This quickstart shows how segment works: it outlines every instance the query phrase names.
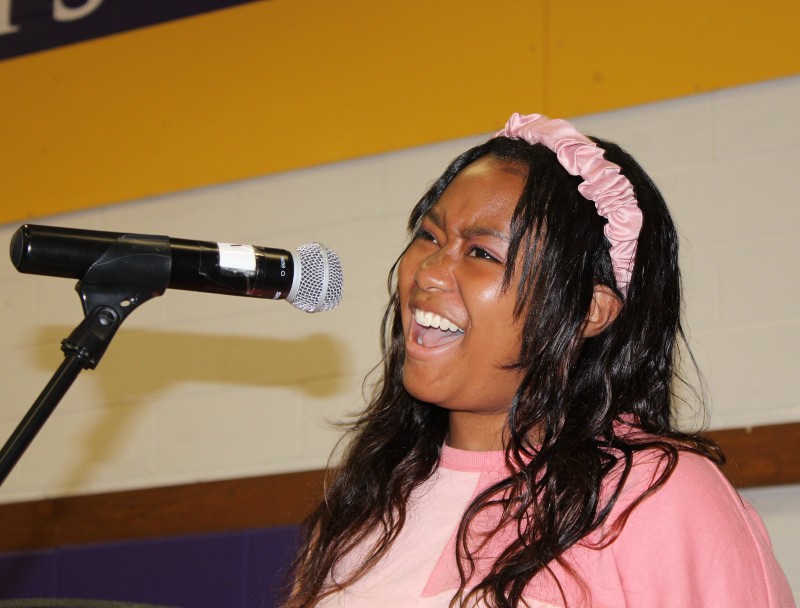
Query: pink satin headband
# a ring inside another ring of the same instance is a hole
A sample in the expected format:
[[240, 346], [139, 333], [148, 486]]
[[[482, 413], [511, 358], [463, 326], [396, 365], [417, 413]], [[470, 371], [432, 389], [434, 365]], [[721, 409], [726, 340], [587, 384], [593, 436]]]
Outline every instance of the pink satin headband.
[[594, 202], [598, 214], [608, 220], [604, 232], [611, 245], [609, 252], [618, 289], [625, 295], [630, 281], [639, 233], [642, 225], [642, 216], [631, 184], [627, 178], [621, 175], [619, 166], [604, 159], [602, 149], [568, 122], [559, 119], [553, 120], [539, 114], [521, 115], [515, 112], [497, 136], [523, 139], [532, 144], [541, 143], [554, 152], [560, 164], [572, 175], [580, 177], [584, 180], [577, 189], [585, 198]]

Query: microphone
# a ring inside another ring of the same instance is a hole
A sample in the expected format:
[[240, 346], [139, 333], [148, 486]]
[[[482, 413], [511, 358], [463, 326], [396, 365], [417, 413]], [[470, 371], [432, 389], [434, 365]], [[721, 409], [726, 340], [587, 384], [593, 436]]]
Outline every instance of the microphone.
[[338, 255], [320, 243], [306, 243], [293, 251], [246, 245], [181, 239], [27, 224], [20, 227], [12, 237], [10, 247], [11, 260], [18, 271], [25, 273], [70, 278], [81, 280], [92, 265], [99, 261], [113, 243], [158, 238], [168, 240], [171, 260], [168, 288], [232, 295], [286, 300], [295, 307], [309, 313], [330, 310], [340, 303], [343, 290], [343, 273]]

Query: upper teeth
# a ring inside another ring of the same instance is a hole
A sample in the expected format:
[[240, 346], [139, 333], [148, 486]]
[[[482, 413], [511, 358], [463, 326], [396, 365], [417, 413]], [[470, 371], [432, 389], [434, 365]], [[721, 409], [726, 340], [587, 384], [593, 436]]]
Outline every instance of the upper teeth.
[[414, 311], [415, 320], [420, 326], [437, 328], [443, 331], [459, 332], [463, 332], [463, 330], [450, 320], [434, 313], [420, 310]]

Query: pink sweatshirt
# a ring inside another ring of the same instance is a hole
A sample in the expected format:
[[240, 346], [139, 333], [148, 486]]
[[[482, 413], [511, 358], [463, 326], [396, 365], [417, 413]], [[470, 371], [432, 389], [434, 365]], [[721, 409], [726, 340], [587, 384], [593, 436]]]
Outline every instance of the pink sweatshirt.
[[[693, 454], [681, 454], [677, 468], [663, 487], [634, 510], [616, 541], [604, 549], [593, 549], [581, 542], [568, 550], [564, 555], [583, 580], [584, 588], [555, 563], [552, 568], [564, 590], [568, 607], [617, 608], [791, 608], [795, 605], [789, 585], [775, 558], [764, 525], [751, 507], [739, 496], [713, 463]], [[416, 489], [410, 498], [407, 522], [388, 554], [366, 575], [344, 591], [324, 599], [319, 607], [374, 608], [446, 608], [459, 585], [454, 548], [456, 529], [466, 507], [480, 491], [506, 476], [503, 452], [467, 452], [444, 446], [439, 468], [429, 480]], [[647, 487], [658, 467], [652, 454], [639, 457], [609, 522]], [[526, 587], [525, 605], [531, 608], [561, 607], [565, 605], [551, 576], [540, 574]], [[511, 537], [497, 534], [477, 564], [478, 576], [485, 572]], [[493, 529], [495, 520], [490, 513], [476, 524], [478, 529]], [[586, 540], [596, 540], [601, 532], [597, 531]], [[350, 562], [343, 564], [341, 572], [348, 570]]]

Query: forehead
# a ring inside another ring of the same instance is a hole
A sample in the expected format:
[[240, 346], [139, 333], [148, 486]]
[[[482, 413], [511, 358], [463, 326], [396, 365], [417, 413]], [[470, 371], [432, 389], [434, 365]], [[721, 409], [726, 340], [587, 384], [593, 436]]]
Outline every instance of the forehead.
[[519, 164], [489, 156], [481, 158], [464, 168], [447, 187], [427, 215], [438, 222], [479, 221], [488, 221], [495, 224], [509, 225], [525, 184], [527, 169]]

